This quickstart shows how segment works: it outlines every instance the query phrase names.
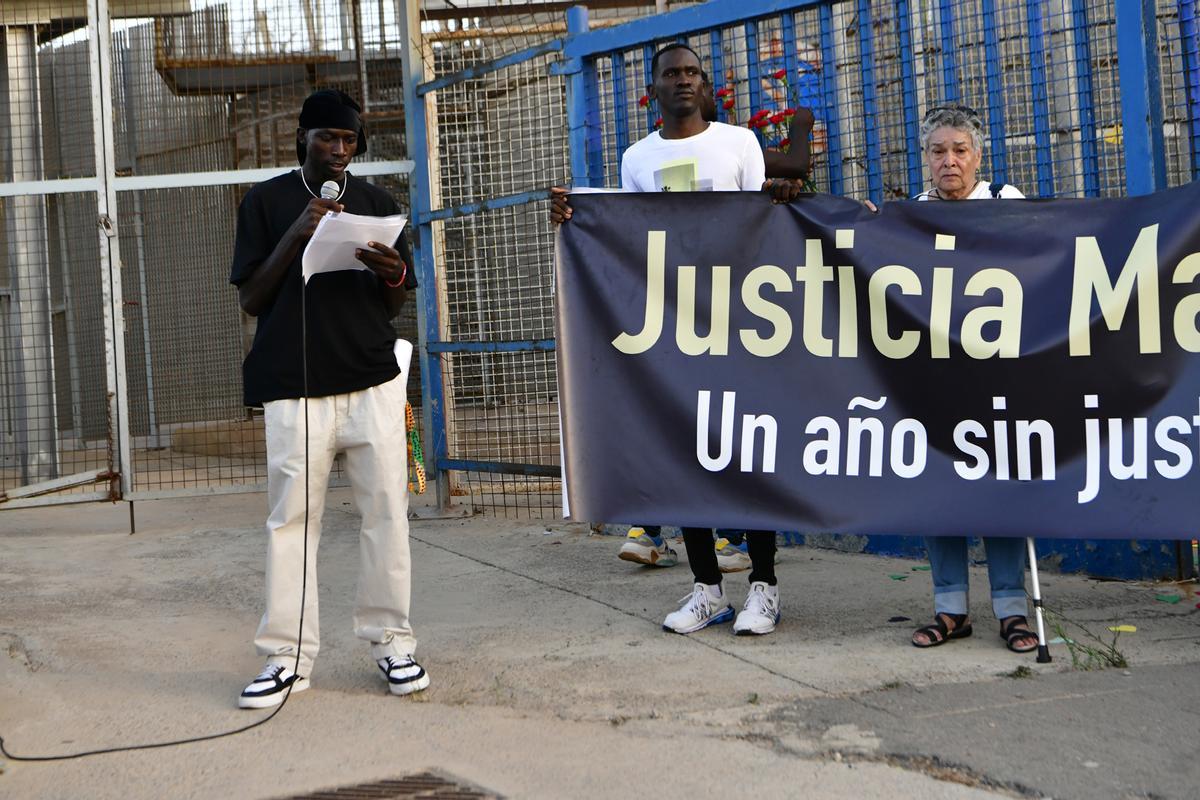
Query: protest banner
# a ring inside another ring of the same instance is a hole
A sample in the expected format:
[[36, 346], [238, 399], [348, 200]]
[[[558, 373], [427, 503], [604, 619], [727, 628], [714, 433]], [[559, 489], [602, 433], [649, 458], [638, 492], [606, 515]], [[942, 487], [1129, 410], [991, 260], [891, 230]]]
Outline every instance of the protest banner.
[[558, 361], [566, 488], [573, 519], [869, 534], [1027, 536], [1110, 538], [1192, 538], [1197, 532], [1200, 463], [1200, 184], [1140, 197], [1118, 199], [889, 203], [876, 215], [849, 199], [819, 195], [776, 206], [760, 193], [591, 194], [572, 197], [573, 218], [559, 229], [555, 265]]

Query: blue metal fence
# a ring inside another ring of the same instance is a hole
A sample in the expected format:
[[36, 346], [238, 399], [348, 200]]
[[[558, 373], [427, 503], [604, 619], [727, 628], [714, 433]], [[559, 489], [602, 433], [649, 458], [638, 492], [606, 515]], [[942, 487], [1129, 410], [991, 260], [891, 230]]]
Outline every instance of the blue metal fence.
[[[817, 184], [822, 190], [880, 201], [913, 195], [924, 187], [916, 124], [923, 109], [946, 103], [962, 103], [982, 110], [988, 132], [983, 169], [990, 177], [1016, 184], [1033, 197], [1107, 196], [1142, 193], [1192, 179], [1197, 173], [1197, 104], [1200, 100], [1194, 0], [1155, 3], [1149, 0], [980, 0], [931, 2], [848, 0], [715, 0], [710, 3], [608, 29], [573, 34], [564, 41], [572, 156], [583, 169], [572, 170], [574, 185], [617, 185], [622, 150], [654, 129], [655, 112], [638, 113], [637, 102], [649, 80], [649, 56], [666, 41], [686, 41], [703, 56], [717, 86], [735, 90], [735, 109], [719, 111], [723, 120], [744, 123], [754, 111], [807, 104], [818, 119], [813, 144]], [[1180, 75], [1174, 95], [1159, 76]], [[583, 27], [584, 13], [577, 9], [573, 30]], [[770, 77], [782, 67], [788, 85]]]
[[[645, 98], [652, 54], [665, 43], [683, 40], [700, 54], [716, 88], [729, 94], [718, 110], [721, 120], [744, 125], [759, 110], [809, 106], [817, 120], [812, 139], [814, 178], [820, 190], [879, 202], [912, 196], [925, 187], [924, 165], [917, 142], [920, 116], [930, 107], [959, 102], [981, 110], [987, 129], [983, 175], [1015, 184], [1031, 197], [1110, 196], [1141, 193], [1192, 180], [1200, 173], [1200, 71], [1195, 0], [715, 0], [609, 27], [590, 28], [588, 11], [580, 5], [565, 13], [565, 35], [485, 62], [468, 64], [412, 88], [408, 100], [423, 109], [409, 118], [410, 130], [425, 131], [427, 103], [453, 104], [456, 92], [533, 84], [547, 108], [540, 138], [525, 145], [529, 159], [545, 166], [540, 173], [434, 197], [420, 166], [413, 182], [418, 266], [423, 285], [439, 290], [425, 295], [422, 365], [425, 381], [429, 466], [442, 474], [509, 475], [553, 491], [558, 474], [557, 402], [548, 304], [510, 308], [485, 296], [467, 303], [477, 311], [490, 301], [491, 325], [456, 326], [462, 300], [455, 282], [491, 283], [496, 252], [530, 274], [548, 295], [553, 236], [546, 218], [546, 187], [557, 184], [616, 187], [624, 149], [654, 129], [658, 113]], [[429, 137], [409, 136], [418, 166], [432, 156], [448, 185], [461, 183], [454, 164], [469, 158], [448, 148], [437, 154]], [[516, 394], [489, 393], [487, 385], [517, 371], [533, 374]], [[757, 130], [765, 146], [774, 146], [787, 132], [772, 126]], [[506, 449], [503, 439], [514, 427], [526, 449]], [[446, 112], [439, 104], [432, 130], [442, 131]], [[509, 135], [484, 125], [480, 136]], [[540, 507], [554, 512], [556, 495]]]

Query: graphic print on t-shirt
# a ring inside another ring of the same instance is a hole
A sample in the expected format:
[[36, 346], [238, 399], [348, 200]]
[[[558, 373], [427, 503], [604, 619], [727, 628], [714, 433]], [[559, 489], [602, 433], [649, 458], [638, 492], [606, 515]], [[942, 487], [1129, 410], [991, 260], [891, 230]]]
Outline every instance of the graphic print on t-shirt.
[[665, 162], [653, 173], [656, 191], [671, 192], [713, 191], [712, 179], [698, 179], [698, 161], [695, 157], [691, 157]]

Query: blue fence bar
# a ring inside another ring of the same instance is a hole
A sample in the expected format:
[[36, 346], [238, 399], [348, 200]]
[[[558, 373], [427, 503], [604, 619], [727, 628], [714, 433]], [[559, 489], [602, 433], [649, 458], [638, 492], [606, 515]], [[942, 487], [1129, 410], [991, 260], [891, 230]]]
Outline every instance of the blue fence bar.
[[1179, 19], [1186, 93], [1186, 104], [1190, 143], [1191, 174], [1193, 180], [1200, 179], [1200, 49], [1200, 38], [1197, 31], [1196, 4], [1195, 0], [1179, 0]]
[[713, 29], [735, 25], [788, 10], [809, 6], [826, 5], [822, 0], [738, 0], [731, 2], [714, 1], [687, 7], [662, 15], [649, 16], [608, 28], [601, 28], [580, 36], [571, 36], [564, 42], [563, 53], [568, 58], [586, 57], [637, 47], [647, 42], [654, 42], [669, 37], [676, 37], [706, 32]]
[[[646, 45], [642, 48], [643, 58], [643, 78], [646, 91], [653, 83], [652, 61], [656, 50], [656, 46], [652, 43]], [[648, 105], [646, 109], [646, 129], [652, 132], [655, 128], [655, 123], [657, 119], [657, 101]]]
[[923, 186], [923, 161], [919, 143], [919, 132], [918, 111], [916, 107], [914, 61], [911, 30], [911, 11], [908, 0], [897, 0], [895, 10], [897, 20], [901, 65], [903, 114], [907, 169], [907, 179], [906, 196], [911, 197], [919, 193]]
[[548, 53], [561, 51], [564, 40], [556, 39], [537, 46], [501, 57], [489, 62], [474, 65], [463, 70], [420, 84], [415, 92], [419, 98], [431, 92], [494, 72], [507, 67], [519, 64]]
[[452, 470], [541, 477], [557, 478], [561, 477], [561, 467], [552, 465], [542, 465], [507, 462], [442, 458], [437, 461], [438, 470]]
[[556, 342], [553, 338], [539, 340], [495, 341], [473, 341], [433, 342], [428, 345], [430, 351], [440, 353], [476, 353], [547, 352], [556, 350]]
[[[724, 55], [720, 30], [712, 30], [709, 35], [709, 62], [710, 76], [713, 87], [714, 94], [726, 85], [724, 62]], [[728, 123], [728, 113], [723, 106], [723, 98], [714, 98], [716, 102], [716, 109], [719, 121]]]
[[[628, 98], [625, 57], [623, 53], [613, 53], [611, 68], [612, 98], [614, 113], [614, 130], [617, 152], [617, 161], [618, 175], [625, 150], [629, 145], [629, 136], [627, 106]], [[638, 97], [642, 96], [639, 91]]]
[[1039, 197], [1047, 198], [1054, 196], [1053, 154], [1050, 137], [1050, 116], [1046, 80], [1046, 53], [1041, 0], [1027, 0], [1026, 4], [1030, 62], [1037, 179]]
[[824, 107], [823, 111], [826, 137], [826, 147], [829, 175], [829, 193], [839, 195], [844, 193], [843, 165], [841, 157], [841, 148], [838, 103], [836, 55], [833, 39], [833, 28], [832, 11], [830, 5], [821, 5], [819, 13], [822, 56], [821, 82]]
[[941, 43], [941, 55], [943, 94], [943, 104], [953, 104], [959, 102], [958, 70], [955, 56], [956, 46], [954, 39], [954, 0], [940, 0], [939, 9], [939, 20]]
[[995, 0], [981, 0], [981, 10], [984, 33], [985, 61], [987, 80], [987, 124], [989, 132], [989, 142], [991, 171], [991, 178], [996, 181], [1007, 182], [1008, 172], [1004, 109], [1003, 80], [996, 28]]
[[1115, 0], [1117, 48], [1126, 168], [1126, 184], [1129, 195], [1148, 194], [1166, 187], [1166, 172], [1162, 128], [1161, 85], [1158, 68], [1155, 0]]
[[417, 219], [421, 222], [428, 222], [472, 215], [480, 212], [496, 210], [549, 198], [548, 190], [535, 190], [501, 197], [490, 198], [434, 211], [421, 213]]
[[[762, 69], [759, 58], [758, 35], [758, 29], [757, 22], [751, 21], [744, 26], [746, 41], [746, 52], [748, 83], [748, 95], [749, 111], [756, 112], [763, 108], [762, 93], [762, 82], [764, 77], [761, 73]], [[760, 129], [755, 127], [754, 132], [761, 146], [763, 137]]]
[[[446, 422], [441, 358], [429, 350], [429, 345], [441, 339], [438, 292], [431, 290], [437, 286], [432, 224], [427, 217], [431, 211], [429, 161], [426, 137], [427, 119], [425, 101], [416, 93], [423, 74], [423, 61], [410, 43], [406, 52], [403, 87], [406, 130], [421, 133], [408, 137], [409, 157], [414, 161], [414, 169], [409, 183], [410, 213], [415, 223], [413, 227], [412, 255], [419, 282], [426, 289], [417, 293], [419, 329], [425, 347], [416, 348], [422, 379], [422, 421], [425, 441], [426, 467], [432, 475], [439, 460], [447, 455]], [[448, 482], [440, 476], [437, 481], [439, 506], [449, 504]], [[409, 37], [416, 37], [420, 30], [409, 30], [412, 24], [419, 24], [415, 14], [410, 14], [402, 24]]]
[[1075, 69], [1075, 93], [1079, 111], [1081, 168], [1085, 196], [1094, 197], [1099, 196], [1099, 166], [1091, 54], [1086, 0], [1072, 0], [1071, 12], [1072, 16]]
[[874, 55], [874, 35], [869, 0], [858, 0], [857, 5], [858, 22], [857, 27], [860, 39], [861, 74], [867, 157], [868, 196], [876, 205], [883, 203], [883, 188], [876, 102], [875, 66]]
[[797, 44], [794, 14], [786, 13], [781, 16], [781, 36], [783, 51], [783, 67], [786, 72], [785, 80], [787, 81], [784, 102], [784, 107], [791, 108], [797, 106], [795, 85], [798, 79]]
[[[566, 88], [566, 104], [570, 158], [570, 168], [573, 185], [579, 187], [590, 186], [588, 171], [588, 148], [589, 126], [588, 114], [589, 96], [595, 97], [595, 68], [576, 57], [569, 60], [562, 70], [567, 75]], [[586, 7], [576, 6], [568, 10], [566, 16], [568, 33], [578, 35], [588, 30], [588, 13]]]

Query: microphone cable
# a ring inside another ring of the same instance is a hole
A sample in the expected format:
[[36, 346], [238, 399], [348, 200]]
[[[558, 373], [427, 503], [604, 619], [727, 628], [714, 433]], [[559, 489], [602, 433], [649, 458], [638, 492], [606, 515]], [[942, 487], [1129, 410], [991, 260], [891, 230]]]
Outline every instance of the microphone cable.
[[[285, 706], [295, 684], [295, 679], [285, 688], [282, 700], [269, 715], [252, 723], [222, 732], [192, 737], [150, 743], [102, 748], [58, 755], [17, 755], [7, 749], [3, 736], [0, 736], [0, 755], [14, 762], [55, 762], [113, 753], [158, 749], [208, 741], [243, 733], [263, 725], [272, 720]], [[304, 509], [302, 575], [300, 599], [300, 614], [293, 674], [297, 676], [301, 653], [307, 582], [309, 511], [309, 420], [308, 401], [309, 397], [307, 355], [307, 316], [306, 283], [301, 274], [301, 297], [302, 367], [304, 434]]]

